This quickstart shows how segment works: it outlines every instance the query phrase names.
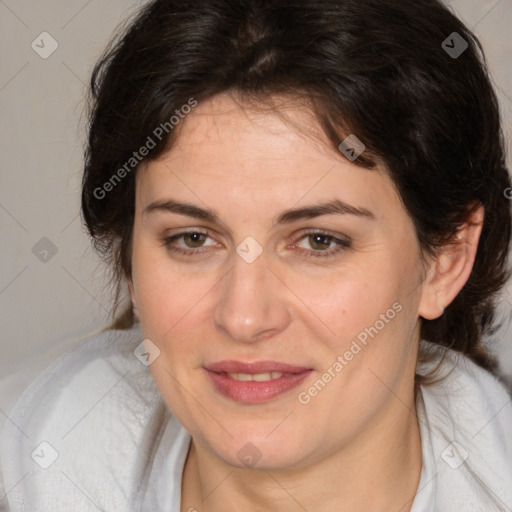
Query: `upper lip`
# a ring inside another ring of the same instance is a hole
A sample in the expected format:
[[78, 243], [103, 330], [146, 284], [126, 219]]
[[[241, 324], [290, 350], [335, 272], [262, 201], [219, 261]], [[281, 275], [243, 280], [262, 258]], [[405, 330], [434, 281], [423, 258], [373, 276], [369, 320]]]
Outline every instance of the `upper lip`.
[[207, 370], [218, 373], [243, 373], [252, 374], [276, 372], [296, 374], [311, 370], [311, 368], [297, 366], [275, 361], [244, 362], [230, 360], [228, 361], [222, 361], [213, 363], [206, 366]]

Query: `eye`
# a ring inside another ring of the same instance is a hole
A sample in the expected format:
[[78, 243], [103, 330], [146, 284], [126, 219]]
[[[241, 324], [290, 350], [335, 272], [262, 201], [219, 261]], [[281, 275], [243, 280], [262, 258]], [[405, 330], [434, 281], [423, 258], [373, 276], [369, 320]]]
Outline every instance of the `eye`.
[[[203, 245], [206, 239], [211, 238], [208, 233], [196, 230], [197, 231], [183, 232], [167, 237], [163, 241], [163, 245], [170, 251], [188, 255], [191, 255], [199, 253], [208, 252], [209, 249], [204, 250], [205, 247], [209, 247]], [[175, 242], [181, 239], [185, 245], [185, 247], [179, 247], [175, 245]], [[196, 250], [198, 249], [204, 249], [202, 250]]]
[[[338, 238], [330, 234], [319, 231], [312, 231], [302, 236], [291, 248], [299, 247], [306, 258], [332, 257], [345, 250], [351, 247], [350, 241]], [[163, 244], [169, 251], [186, 255], [191, 256], [202, 253], [210, 252], [209, 247], [216, 244], [203, 245], [207, 239], [212, 239], [208, 232], [193, 230], [195, 231], [183, 232], [167, 237], [163, 239]], [[299, 243], [305, 241], [312, 249], [300, 247]], [[181, 246], [176, 245], [178, 241], [182, 242]]]
[[300, 238], [300, 241], [305, 241], [313, 250], [306, 249], [306, 257], [310, 258], [327, 257], [334, 256], [343, 251], [351, 247], [351, 244], [349, 240], [339, 239], [332, 235], [319, 231], [311, 231]]

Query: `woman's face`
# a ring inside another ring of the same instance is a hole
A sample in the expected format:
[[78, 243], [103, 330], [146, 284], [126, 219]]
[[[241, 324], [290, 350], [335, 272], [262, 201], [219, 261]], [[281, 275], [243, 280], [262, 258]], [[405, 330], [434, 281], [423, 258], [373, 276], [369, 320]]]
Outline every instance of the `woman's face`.
[[[322, 460], [373, 429], [392, 428], [394, 418], [412, 402], [423, 289], [419, 250], [412, 223], [388, 177], [382, 172], [365, 170], [268, 110], [243, 109], [225, 94], [199, 104], [182, 122], [179, 140], [169, 153], [139, 169], [136, 182], [136, 213], [134, 227], [131, 291], [141, 320], [143, 335], [161, 351], [149, 368], [167, 405], [197, 443], [224, 462], [239, 467], [256, 464], [261, 468], [296, 468]], [[296, 107], [287, 111], [292, 120], [321, 136], [309, 113]]]

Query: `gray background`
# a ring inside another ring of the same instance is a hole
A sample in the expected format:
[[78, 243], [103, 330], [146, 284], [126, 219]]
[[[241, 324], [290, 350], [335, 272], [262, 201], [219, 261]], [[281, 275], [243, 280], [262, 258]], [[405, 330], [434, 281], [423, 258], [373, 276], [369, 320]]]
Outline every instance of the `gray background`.
[[[24, 387], [57, 355], [83, 337], [107, 325], [110, 296], [105, 286], [104, 269], [95, 255], [81, 226], [78, 212], [83, 145], [85, 139], [84, 96], [92, 67], [115, 28], [143, 2], [124, 0], [46, 0], [0, 0], [0, 110], [0, 143], [2, 164], [0, 194], [0, 225], [2, 236], [2, 249], [0, 257], [0, 310], [2, 341], [0, 364], [0, 411], [7, 411]], [[509, 150], [509, 166], [512, 134], [512, 39], [509, 34], [512, 23], [512, 0], [457, 0], [450, 3], [461, 18], [476, 32], [485, 48], [502, 107]], [[512, 376], [512, 328], [509, 323], [512, 310], [512, 284], [504, 294], [499, 310], [506, 324], [496, 337], [496, 343], [505, 372]], [[42, 32], [48, 32], [58, 43], [57, 51], [44, 60], [30, 46]], [[58, 251], [46, 262], [39, 261], [32, 249], [44, 236], [50, 240]], [[0, 412], [0, 424], [5, 417]]]

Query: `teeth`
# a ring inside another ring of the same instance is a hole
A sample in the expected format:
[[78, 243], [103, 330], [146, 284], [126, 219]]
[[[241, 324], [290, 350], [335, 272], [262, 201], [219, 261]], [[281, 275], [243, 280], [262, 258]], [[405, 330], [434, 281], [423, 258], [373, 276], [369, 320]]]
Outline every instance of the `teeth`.
[[272, 372], [268, 373], [251, 374], [243, 373], [228, 373], [227, 375], [231, 378], [235, 380], [242, 381], [268, 381], [273, 379], [277, 379], [285, 375], [287, 376], [291, 374], [284, 374], [281, 372]]

